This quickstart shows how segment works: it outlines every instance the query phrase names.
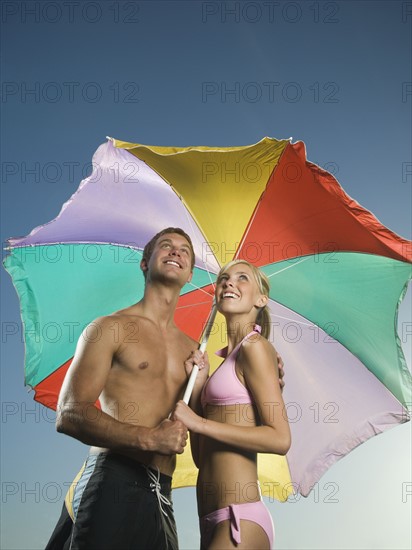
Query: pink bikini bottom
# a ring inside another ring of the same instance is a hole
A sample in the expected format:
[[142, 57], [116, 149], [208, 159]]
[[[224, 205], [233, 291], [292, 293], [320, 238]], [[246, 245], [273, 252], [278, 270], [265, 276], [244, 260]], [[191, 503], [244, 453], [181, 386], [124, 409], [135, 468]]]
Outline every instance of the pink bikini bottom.
[[221, 509], [212, 512], [200, 518], [200, 528], [202, 543], [202, 547], [208, 548], [216, 525], [225, 520], [230, 520], [231, 536], [238, 545], [241, 541], [240, 524], [240, 520], [246, 520], [251, 521], [261, 526], [267, 535], [270, 544], [270, 548], [273, 548], [274, 536], [274, 526], [271, 516], [262, 500], [257, 502], [237, 504], [233, 504]]

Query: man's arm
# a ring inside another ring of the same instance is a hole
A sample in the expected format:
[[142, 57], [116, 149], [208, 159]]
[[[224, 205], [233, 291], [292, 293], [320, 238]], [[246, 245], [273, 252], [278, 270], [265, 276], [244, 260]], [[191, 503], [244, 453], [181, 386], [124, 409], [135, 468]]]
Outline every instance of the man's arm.
[[165, 420], [153, 429], [119, 421], [99, 409], [95, 404], [104, 388], [110, 372], [113, 357], [120, 344], [115, 338], [113, 332], [109, 327], [112, 323], [112, 319], [103, 317], [96, 320], [84, 330], [79, 339], [75, 356], [65, 378], [58, 400], [56, 426], [57, 431], [71, 436], [86, 444], [110, 449], [131, 456], [136, 452], [149, 451], [165, 454], [182, 453], [186, 444], [187, 434], [186, 428], [181, 422]]

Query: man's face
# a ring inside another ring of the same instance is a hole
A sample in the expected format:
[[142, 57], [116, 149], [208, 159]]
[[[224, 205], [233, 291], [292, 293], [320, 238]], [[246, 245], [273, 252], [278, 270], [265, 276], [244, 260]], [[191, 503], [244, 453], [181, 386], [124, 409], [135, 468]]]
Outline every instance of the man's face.
[[171, 282], [175, 281], [181, 287], [192, 279], [191, 263], [191, 249], [189, 243], [182, 235], [175, 233], [166, 233], [158, 238], [149, 261], [143, 260], [141, 264], [142, 268], [147, 273], [147, 281], [161, 280], [165, 282]]

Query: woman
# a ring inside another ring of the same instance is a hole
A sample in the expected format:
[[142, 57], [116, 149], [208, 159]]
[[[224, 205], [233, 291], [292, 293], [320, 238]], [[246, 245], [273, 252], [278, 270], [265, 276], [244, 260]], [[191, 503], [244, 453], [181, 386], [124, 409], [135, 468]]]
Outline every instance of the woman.
[[267, 306], [269, 289], [268, 278], [254, 266], [243, 260], [235, 260], [224, 266], [218, 275], [215, 294], [217, 307], [226, 319], [228, 348], [221, 352], [225, 360], [206, 382], [208, 368], [207, 357], [196, 351], [186, 364], [188, 374], [196, 362], [200, 369], [191, 400], [191, 409], [181, 401], [177, 404], [174, 416], [185, 424], [191, 432], [192, 455], [199, 470], [197, 486], [197, 494], [201, 536], [201, 549], [214, 550], [225, 548], [251, 548], [268, 549], [273, 548], [274, 529], [270, 514], [262, 501], [257, 474], [257, 452], [285, 455], [290, 446], [290, 432], [280, 388], [277, 364], [277, 353], [267, 339], [270, 329], [270, 318]]

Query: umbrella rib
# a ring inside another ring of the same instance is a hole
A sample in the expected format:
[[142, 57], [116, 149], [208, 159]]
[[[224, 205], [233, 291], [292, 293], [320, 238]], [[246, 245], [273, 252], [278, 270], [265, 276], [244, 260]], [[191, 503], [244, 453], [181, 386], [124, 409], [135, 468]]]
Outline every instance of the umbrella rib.
[[[251, 228], [254, 220], [256, 216], [260, 205], [266, 192], [271, 180], [272, 176], [279, 165], [280, 159], [282, 158], [283, 154], [287, 148], [286, 145], [281, 153], [277, 163], [274, 167], [258, 200], [256, 204], [251, 218], [248, 223], [237, 250], [235, 256], [237, 258], [241, 250]], [[292, 138], [289, 138], [289, 145], [291, 142]]]
[[[205, 287], [199, 287], [196, 285], [190, 282], [191, 283], [186, 283], [191, 286], [196, 290], [198, 290], [209, 296], [211, 296], [212, 295], [203, 288]], [[212, 282], [212, 284], [214, 288], [214, 284]]]
[[[199, 290], [204, 293], [209, 295], [210, 297], [210, 293], [206, 290], [204, 288], [205, 285], [201, 286], [198, 286], [193, 283], [186, 283], [187, 285], [192, 287], [196, 290]], [[214, 288], [215, 285], [212, 283]]]
[[283, 272], [284, 271], [296, 266], [297, 265], [303, 262], [308, 260], [311, 256], [306, 256], [297, 262], [282, 269], [270, 275], [268, 275], [268, 278], [270, 278]]
[[[158, 175], [171, 189], [182, 203], [184, 207], [184, 212], [188, 221], [190, 227], [192, 231], [192, 235], [197, 233], [193, 230], [194, 228], [194, 223], [195, 223], [200, 233], [205, 237], [205, 236], [199, 225], [196, 221], [193, 214], [190, 211], [184, 200], [182, 195], [176, 190], [172, 183], [167, 180], [159, 171], [153, 168], [145, 161], [143, 161], [146, 165]], [[205, 271], [207, 272], [210, 284], [214, 287], [214, 284], [212, 279], [211, 274], [206, 261], [204, 261]], [[135, 156], [128, 149], [124, 149], [132, 156]], [[114, 139], [106, 136], [110, 141]], [[145, 148], [145, 146], [138, 146]], [[136, 155], [138, 159], [139, 157]], [[207, 242], [206, 237], [205, 240]], [[183, 151], [180, 152], [183, 153]]]
[[273, 317], [282, 319], [293, 322], [303, 325], [311, 327], [314, 326], [314, 323], [305, 322], [300, 320], [293, 319], [288, 317], [272, 313], [270, 313], [270, 316]]
[[195, 307], [201, 305], [208, 304], [211, 302], [207, 301], [203, 301], [205, 302], [201, 302], [193, 303], [181, 306], [179, 306], [175, 309], [182, 309]]
[[[196, 235], [196, 232], [194, 230], [194, 225], [195, 221], [194, 217], [190, 214], [183, 198], [180, 194], [177, 193], [173, 186], [168, 182], [167, 182], [172, 189], [180, 200], [184, 206], [184, 211], [188, 222], [191, 228], [192, 232], [192, 234]], [[209, 282], [213, 287], [214, 289], [214, 283], [212, 279], [210, 270], [209, 269], [206, 261], [204, 262], [203, 262], [206, 269], [205, 269], [208, 275], [209, 281]], [[196, 224], [198, 229], [202, 234], [204, 236], [203, 232], [198, 224]]]
[[252, 225], [252, 223], [257, 214], [258, 207], [262, 199], [262, 197], [264, 193], [264, 190], [257, 203], [254, 211], [250, 220], [249, 219], [248, 225], [245, 231], [241, 241], [239, 244], [238, 248], [235, 255], [235, 259], [237, 259], [238, 255], [240, 252], [249, 232]]

